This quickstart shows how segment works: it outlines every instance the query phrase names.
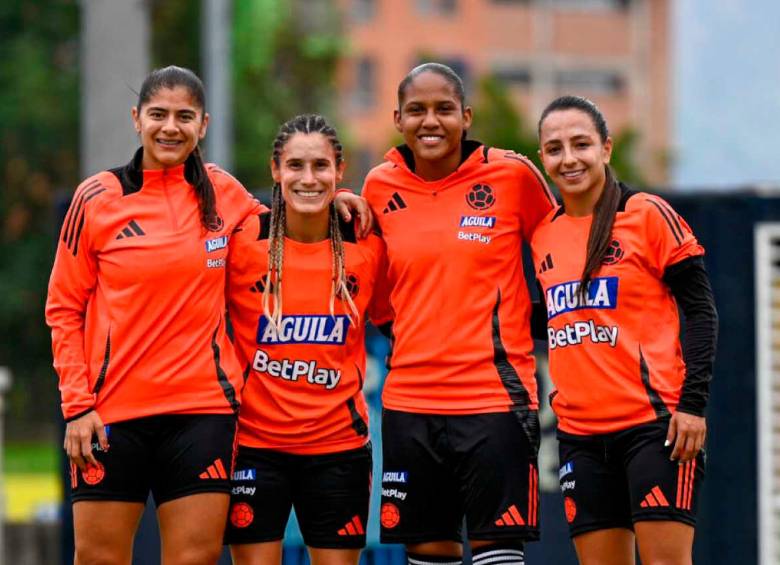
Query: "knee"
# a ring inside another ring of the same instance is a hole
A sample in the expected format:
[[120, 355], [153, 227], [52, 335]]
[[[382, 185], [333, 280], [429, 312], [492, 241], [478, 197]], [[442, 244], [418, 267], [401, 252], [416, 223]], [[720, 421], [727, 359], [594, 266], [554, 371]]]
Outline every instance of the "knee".
[[124, 565], [130, 562], [131, 556], [118, 548], [103, 544], [91, 542], [81, 542], [76, 545], [74, 560], [74, 565]]
[[164, 565], [209, 565], [217, 563], [222, 553], [222, 545], [221, 544], [200, 544], [181, 549], [174, 554], [162, 560]]

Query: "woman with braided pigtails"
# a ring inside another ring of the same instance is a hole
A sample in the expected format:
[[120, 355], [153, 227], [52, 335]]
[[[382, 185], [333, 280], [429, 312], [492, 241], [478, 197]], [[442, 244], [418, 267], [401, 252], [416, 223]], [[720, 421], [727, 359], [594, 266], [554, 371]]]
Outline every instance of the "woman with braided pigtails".
[[357, 240], [354, 226], [340, 221], [333, 203], [337, 183], [341, 181], [345, 165], [336, 131], [319, 115], [300, 115], [283, 124], [276, 138], [270, 166], [274, 180], [271, 211], [253, 216], [243, 223], [231, 239], [228, 263], [228, 305], [236, 336], [237, 352], [247, 378], [239, 421], [238, 450], [227, 536], [235, 564], [281, 563], [282, 541], [290, 510], [294, 507], [313, 565], [356, 565], [365, 540], [372, 465], [366, 406], [362, 391], [365, 368], [364, 326], [367, 310], [374, 323], [386, 323], [392, 317], [387, 307], [381, 307], [379, 273], [384, 272], [384, 244], [376, 234]]

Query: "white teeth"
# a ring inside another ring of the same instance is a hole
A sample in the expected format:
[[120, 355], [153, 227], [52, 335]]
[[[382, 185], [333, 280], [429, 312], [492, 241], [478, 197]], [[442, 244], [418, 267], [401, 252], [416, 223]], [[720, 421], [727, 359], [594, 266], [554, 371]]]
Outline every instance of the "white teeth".
[[179, 144], [180, 142], [176, 140], [158, 140], [158, 143], [165, 145], [169, 145], [171, 146]]
[[421, 136], [421, 139], [424, 141], [437, 141], [442, 138], [439, 136]]
[[320, 195], [320, 192], [316, 191], [296, 191], [297, 194], [304, 197], [316, 197]]

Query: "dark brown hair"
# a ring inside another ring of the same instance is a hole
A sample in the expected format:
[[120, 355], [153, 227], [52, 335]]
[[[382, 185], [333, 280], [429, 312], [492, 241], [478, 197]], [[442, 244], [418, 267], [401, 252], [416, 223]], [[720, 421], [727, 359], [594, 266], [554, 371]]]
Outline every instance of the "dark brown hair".
[[[180, 86], [186, 88], [190, 95], [205, 116], [205, 90], [202, 81], [189, 69], [171, 65], [166, 67], [154, 70], [145, 79], [140, 90], [137, 107], [139, 112], [144, 104], [148, 103], [153, 96], [162, 88], [173, 89]], [[213, 186], [205, 169], [200, 149], [198, 144], [186, 159], [185, 168], [188, 174], [187, 179], [194, 187], [199, 203], [201, 222], [204, 228], [208, 230], [216, 231], [222, 226], [216, 210], [216, 199]]]
[[[614, 174], [609, 166], [605, 165], [606, 180], [603, 190], [594, 207], [592, 222], [588, 238], [585, 264], [581, 276], [579, 291], [582, 296], [587, 296], [587, 287], [592, 277], [600, 267], [611, 242], [612, 229], [620, 200], [620, 190]], [[602, 143], [606, 142], [609, 134], [604, 116], [593, 102], [585, 98], [577, 96], [562, 96], [552, 101], [542, 112], [538, 125], [538, 133], [540, 138], [542, 124], [546, 117], [553, 112], [573, 109], [581, 111], [590, 117]]]
[[[286, 208], [282, 195], [281, 186], [276, 182], [272, 189], [271, 220], [270, 219], [268, 270], [263, 296], [263, 305], [265, 316], [278, 328], [282, 320], [282, 275], [284, 259], [284, 240], [286, 233]], [[275, 164], [280, 165], [282, 151], [292, 136], [298, 133], [307, 134], [323, 134], [333, 147], [337, 166], [343, 162], [343, 149], [335, 130], [322, 116], [315, 114], [306, 114], [294, 117], [282, 125], [273, 143], [272, 157]], [[333, 273], [329, 306], [331, 315], [334, 315], [335, 298], [340, 298], [350, 312], [359, 320], [359, 314], [348, 289], [343, 241], [334, 201], [330, 203], [329, 212], [329, 237], [331, 244], [333, 262], [332, 269]], [[270, 297], [273, 296], [273, 311], [270, 306]]]
[[435, 73], [445, 79], [452, 87], [461, 105], [461, 109], [465, 110], [465, 91], [462, 79], [453, 69], [446, 65], [434, 62], [429, 62], [420, 65], [412, 69], [399, 84], [397, 94], [398, 105], [400, 110], [404, 100], [407, 88], [416, 77], [427, 72]]

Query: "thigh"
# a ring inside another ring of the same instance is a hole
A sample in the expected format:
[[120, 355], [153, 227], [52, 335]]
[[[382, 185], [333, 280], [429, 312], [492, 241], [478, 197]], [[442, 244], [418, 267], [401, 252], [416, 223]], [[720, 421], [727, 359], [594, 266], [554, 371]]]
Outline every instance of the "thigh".
[[643, 521], [635, 523], [635, 528], [641, 561], [645, 563], [665, 563], [677, 565], [690, 565], [692, 561], [692, 551], [694, 535], [694, 528], [690, 525], [684, 523], [671, 521]]
[[538, 419], [535, 411], [521, 414], [507, 412], [448, 417], [448, 435], [456, 454], [454, 470], [460, 494], [463, 499], [469, 540], [530, 541], [539, 539], [538, 518], [539, 495], [536, 438], [534, 433], [529, 434], [528, 430], [538, 429]]
[[308, 548], [311, 565], [358, 565], [360, 554], [360, 549], [335, 549], [313, 548]]
[[229, 497], [228, 493], [210, 493], [206, 492], [181, 497], [165, 502], [158, 507], [158, 518], [160, 530], [162, 561], [163, 565], [205, 563], [216, 563], [222, 550], [224, 531], [228, 513]]
[[561, 491], [564, 498], [564, 510], [572, 538], [592, 531], [620, 528], [631, 530], [630, 498], [626, 475], [621, 459], [610, 454], [603, 439], [597, 436], [575, 436], [558, 431], [560, 471], [559, 478]]
[[233, 545], [260, 544], [282, 540], [292, 506], [292, 486], [296, 471], [293, 456], [271, 450], [250, 448], [241, 446], [239, 450], [232, 479], [231, 504], [225, 539], [226, 543]]
[[195, 494], [208, 492], [230, 494], [230, 474], [233, 463], [236, 432], [236, 420], [233, 414], [187, 414], [158, 416], [159, 434], [154, 456], [152, 484], [152, 492], [158, 506], [174, 499]]
[[237, 544], [230, 547], [231, 558], [234, 565], [281, 565], [282, 561], [282, 540], [268, 542], [244, 544]]
[[81, 500], [73, 504], [74, 539], [77, 563], [130, 563], [132, 555], [133, 539], [145, 506], [144, 503], [89, 500]]
[[622, 528], [612, 528], [587, 532], [576, 536], [573, 540], [580, 565], [635, 565], [635, 541], [633, 531]]
[[445, 444], [445, 434], [444, 417], [384, 410], [382, 423], [383, 455], [382, 487], [380, 513], [381, 542], [388, 543], [416, 544], [435, 541], [460, 541], [463, 510]]
[[705, 456], [703, 451], [698, 454], [696, 458], [682, 465], [675, 461], [670, 460], [672, 446], [664, 446], [668, 422], [661, 421], [636, 427], [620, 433], [620, 444], [623, 451], [631, 501], [631, 513], [633, 522], [648, 521], [672, 521], [694, 526], [698, 504], [699, 492], [704, 478], [705, 466]]
[[[293, 490], [293, 502], [304, 542], [310, 548], [336, 550], [359, 549], [365, 546], [371, 481], [372, 463], [371, 444], [358, 449], [323, 455], [299, 456], [298, 470]], [[348, 553], [320, 552], [320, 558], [344, 556]]]
[[148, 419], [139, 419], [106, 425], [105, 429], [111, 449], [104, 451], [100, 448], [96, 435], [92, 441], [92, 448], [98, 464], [89, 466], [83, 472], [71, 463], [70, 468], [70, 484], [73, 501], [113, 501], [145, 503], [148, 497], [151, 481], [150, 474], [151, 460], [154, 449], [154, 435]]

